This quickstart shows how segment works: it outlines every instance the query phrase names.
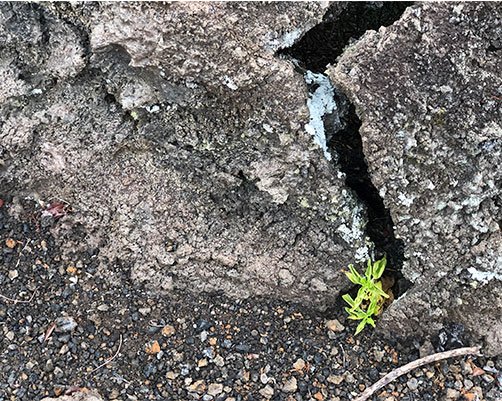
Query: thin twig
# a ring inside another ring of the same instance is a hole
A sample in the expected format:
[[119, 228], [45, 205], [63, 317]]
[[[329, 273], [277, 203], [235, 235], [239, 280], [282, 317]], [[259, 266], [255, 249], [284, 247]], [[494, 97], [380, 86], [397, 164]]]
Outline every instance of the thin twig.
[[17, 262], [15, 268], [17, 268], [19, 266], [22, 254], [23, 254], [23, 252], [27, 247], [31, 241], [31, 239], [27, 239], [25, 246], [21, 249], [19, 253]]
[[52, 322], [49, 326], [46, 332], [42, 343], [45, 343], [49, 338], [56, 327], [56, 323], [54, 322]]
[[115, 354], [110, 358], [101, 364], [90, 372], [88, 373], [91, 374], [98, 370], [112, 361], [117, 357], [120, 351], [122, 344], [122, 342], [123, 338], [121, 333], [120, 335], [118, 348]]
[[460, 348], [444, 352], [433, 354], [416, 360], [398, 368], [386, 375], [364, 391], [360, 396], [352, 401], [365, 401], [377, 391], [401, 376], [408, 373], [413, 370], [424, 365], [439, 361], [444, 359], [466, 355], [479, 354], [480, 347], [466, 347], [464, 348]]
[[340, 346], [340, 347], [342, 351], [343, 366], [344, 370], [346, 367], [346, 363], [345, 352], [343, 347], [341, 343]]
[[27, 300], [21, 300], [8, 297], [4, 295], [0, 294], [0, 298], [10, 302], [13, 302], [14, 304], [21, 303], [31, 303], [37, 291], [37, 289], [35, 289], [33, 293], [29, 299]]

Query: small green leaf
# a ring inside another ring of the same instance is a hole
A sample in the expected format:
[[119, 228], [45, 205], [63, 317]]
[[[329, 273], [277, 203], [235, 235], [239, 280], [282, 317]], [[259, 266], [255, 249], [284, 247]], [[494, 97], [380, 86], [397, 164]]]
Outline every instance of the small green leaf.
[[360, 275], [353, 265], [349, 265], [349, 272], [346, 272], [346, 274], [350, 281], [354, 283], [355, 284], [361, 284], [362, 277]]
[[382, 286], [381, 282], [377, 282], [374, 286], [374, 288], [372, 292], [376, 295], [387, 298], [389, 298], [389, 295], [385, 292], [382, 290]]
[[385, 254], [384, 257], [378, 261], [374, 262], [373, 267], [372, 276], [374, 280], [375, 280], [379, 279], [382, 275], [385, 269], [387, 260]]
[[355, 335], [359, 334], [364, 328], [366, 324], [366, 321], [364, 320], [360, 322], [357, 327], [355, 333]]
[[348, 294], [346, 294], [342, 296], [342, 299], [352, 307], [356, 306], [355, 305], [355, 300]]
[[375, 328], [375, 324], [374, 320], [370, 317], [365, 321], [369, 324], [374, 328]]

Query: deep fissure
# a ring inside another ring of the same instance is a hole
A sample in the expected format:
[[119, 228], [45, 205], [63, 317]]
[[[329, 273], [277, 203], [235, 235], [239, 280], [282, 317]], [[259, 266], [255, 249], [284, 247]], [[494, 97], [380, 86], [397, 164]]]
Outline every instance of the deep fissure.
[[[366, 234], [375, 245], [375, 257], [379, 258], [386, 253], [388, 261], [387, 274], [395, 278], [394, 295], [399, 296], [409, 288], [409, 283], [402, 277], [401, 270], [404, 258], [404, 242], [395, 236], [393, 220], [370, 176], [364, 154], [360, 132], [361, 122], [358, 117], [354, 106], [342, 92], [336, 89], [335, 100], [339, 114], [335, 120], [331, 114], [323, 117], [328, 150], [337, 156], [333, 159], [345, 176], [346, 184], [366, 206], [368, 219]], [[293, 58], [298, 62], [300, 71], [308, 71], [323, 73], [328, 64], [334, 65], [346, 46], [358, 39], [368, 30], [390, 25], [400, 18], [405, 9], [414, 3], [404, 2], [358, 2], [354, 3], [334, 3], [326, 13], [322, 22], [310, 30], [292, 47], [282, 50], [278, 53]], [[316, 87], [309, 87], [311, 93]]]

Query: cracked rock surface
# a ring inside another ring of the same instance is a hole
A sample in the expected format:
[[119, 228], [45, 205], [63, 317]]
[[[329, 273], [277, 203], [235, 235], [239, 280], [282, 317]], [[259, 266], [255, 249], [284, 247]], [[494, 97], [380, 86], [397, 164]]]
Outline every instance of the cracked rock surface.
[[[152, 290], [188, 289], [195, 292], [221, 290], [230, 295], [241, 297], [265, 294], [322, 306], [332, 303], [340, 290], [348, 288], [341, 269], [353, 260], [355, 254], [367, 249], [363, 229], [365, 218], [363, 207], [346, 188], [336, 170], [325, 159], [303, 127], [309, 121], [306, 86], [290, 61], [278, 59], [274, 52], [290, 44], [323, 18], [325, 7], [317, 3], [277, 4], [218, 3], [24, 4], [5, 3], [0, 6], [0, 77], [0, 192], [15, 196], [14, 203], [23, 197], [35, 198], [43, 205], [61, 201], [71, 210], [52, 231], [69, 253], [79, 246], [69, 235], [69, 230], [79, 226], [85, 243], [99, 249], [101, 261], [120, 259], [132, 264], [130, 275], [137, 282], [146, 282]], [[102, 273], [114, 280], [101, 264]]]
[[407, 260], [403, 268], [403, 275], [415, 285], [387, 310], [381, 324], [389, 333], [412, 334], [436, 331], [451, 321], [463, 324], [476, 337], [486, 337], [487, 353], [497, 354], [502, 348], [501, 296], [502, 264], [501, 208], [502, 176], [502, 130], [501, 93], [502, 32], [500, 7], [494, 3], [431, 3], [409, 7], [400, 20], [390, 27], [368, 32], [358, 42], [347, 49], [337, 64], [329, 69], [328, 75], [352, 100], [362, 121], [361, 133], [364, 150], [373, 182], [378, 189], [393, 217], [396, 235], [404, 240]]

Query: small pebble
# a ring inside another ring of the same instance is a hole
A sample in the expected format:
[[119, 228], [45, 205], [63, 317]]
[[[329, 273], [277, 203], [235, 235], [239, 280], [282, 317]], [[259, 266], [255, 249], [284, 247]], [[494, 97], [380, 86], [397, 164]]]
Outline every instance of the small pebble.
[[298, 389], [296, 377], [291, 377], [291, 378], [287, 380], [284, 384], [282, 388], [282, 391], [286, 393], [294, 393]]
[[293, 364], [293, 368], [297, 371], [302, 371], [305, 367], [305, 362], [304, 360], [300, 358], [301, 359], [297, 359], [297, 361]]
[[450, 400], [457, 400], [460, 396], [460, 392], [454, 389], [448, 388], [446, 392], [446, 398]]
[[17, 270], [10, 270], [8, 274], [9, 279], [12, 280], [16, 279], [19, 275]]
[[266, 385], [265, 387], [260, 390], [259, 391], [259, 392], [264, 398], [269, 399], [274, 395], [274, 390], [270, 385]]
[[218, 383], [213, 383], [208, 386], [207, 394], [212, 396], [216, 396], [222, 393], [223, 391], [223, 385]]
[[343, 382], [345, 378], [344, 377], [343, 375], [329, 375], [326, 380], [330, 383], [333, 384], [338, 385]]
[[336, 319], [332, 319], [334, 320], [327, 320], [326, 322], [326, 326], [328, 329], [329, 330], [333, 332], [341, 332], [346, 328]]
[[174, 333], [175, 335], [175, 330], [174, 326], [170, 325], [167, 325], [163, 327], [161, 332], [163, 336], [164, 336], [168, 337], [173, 335]]
[[213, 361], [212, 361], [215, 365], [219, 367], [223, 367], [225, 364], [224, 358], [222, 356], [218, 355], [215, 357], [214, 357]]
[[412, 391], [414, 391], [418, 389], [418, 380], [416, 378], [412, 378], [407, 381], [407, 387]]

